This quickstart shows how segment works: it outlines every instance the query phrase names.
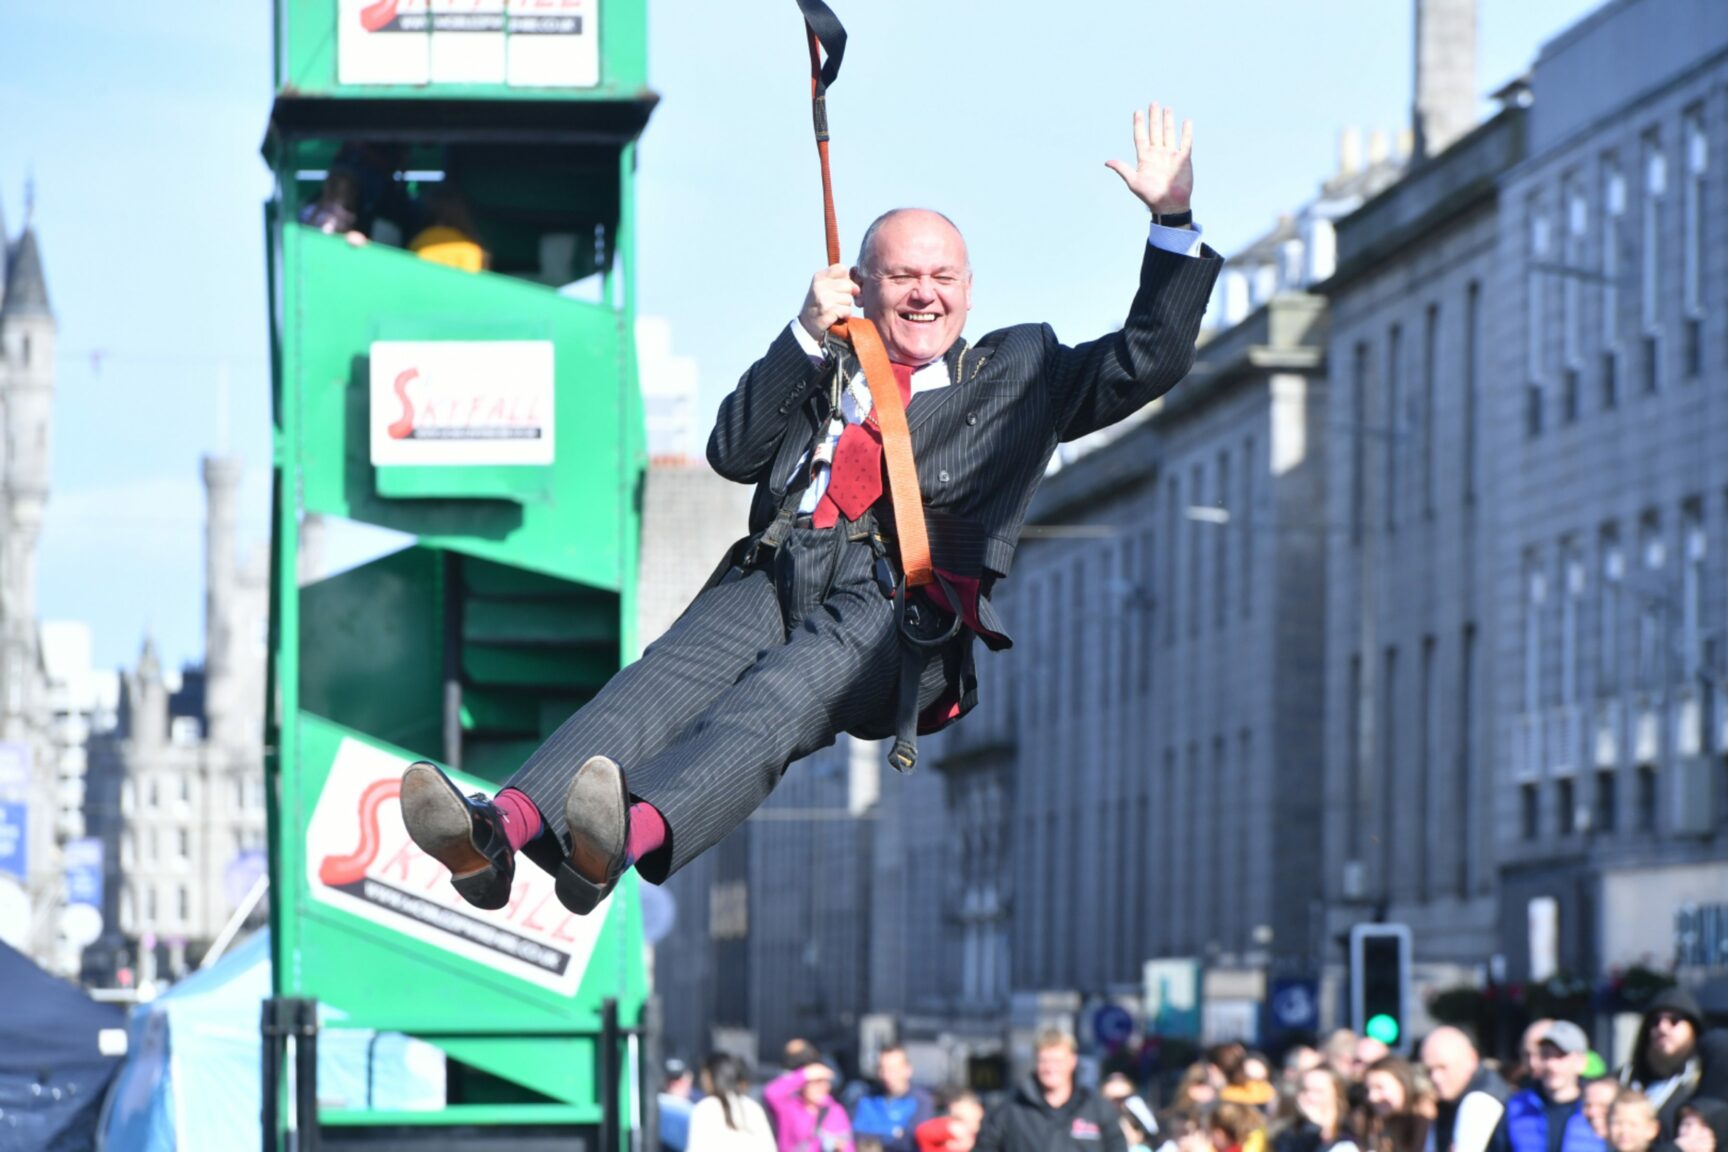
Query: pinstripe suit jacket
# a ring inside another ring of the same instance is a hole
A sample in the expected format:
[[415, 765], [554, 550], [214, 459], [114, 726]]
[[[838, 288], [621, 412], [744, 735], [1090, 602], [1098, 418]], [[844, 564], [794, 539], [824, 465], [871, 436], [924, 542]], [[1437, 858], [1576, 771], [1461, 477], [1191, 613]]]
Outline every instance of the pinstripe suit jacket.
[[[1197, 257], [1168, 253], [1147, 243], [1137, 292], [1122, 330], [1096, 340], [1066, 347], [1047, 324], [1019, 325], [991, 332], [971, 346], [960, 340], [945, 356], [952, 385], [914, 395], [906, 411], [935, 563], [947, 571], [980, 579], [985, 587], [1008, 574], [1026, 510], [1056, 446], [1117, 422], [1172, 388], [1192, 367], [1200, 322], [1222, 259], [1208, 247]], [[777, 512], [804, 456], [829, 418], [835, 358], [815, 366], [789, 330], [784, 330], [721, 405], [706, 454], [720, 475], [756, 486], [749, 523], [752, 534], [763, 532]], [[980, 598], [980, 622], [993, 628], [987, 598]], [[892, 515], [888, 499], [877, 502], [878, 517]]]

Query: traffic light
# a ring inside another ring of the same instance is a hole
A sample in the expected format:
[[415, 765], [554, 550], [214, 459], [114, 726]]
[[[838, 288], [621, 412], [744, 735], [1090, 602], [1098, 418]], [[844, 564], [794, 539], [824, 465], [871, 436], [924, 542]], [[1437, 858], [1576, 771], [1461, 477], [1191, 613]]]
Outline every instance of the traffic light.
[[1350, 933], [1351, 1027], [1360, 1034], [1379, 1040], [1395, 1051], [1408, 1053], [1410, 1041], [1407, 1028], [1410, 976], [1411, 932], [1407, 924], [1355, 924]]

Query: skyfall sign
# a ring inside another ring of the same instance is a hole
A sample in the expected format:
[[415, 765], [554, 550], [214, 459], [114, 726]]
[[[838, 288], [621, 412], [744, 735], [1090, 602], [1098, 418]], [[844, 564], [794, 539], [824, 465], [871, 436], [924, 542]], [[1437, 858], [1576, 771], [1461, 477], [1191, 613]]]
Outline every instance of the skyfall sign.
[[338, 81], [344, 85], [508, 84], [514, 87], [571, 88], [595, 87], [599, 82], [598, 0], [338, 0]]
[[551, 465], [554, 460], [554, 353], [551, 341], [378, 341], [370, 349], [370, 459], [375, 466], [436, 466]]

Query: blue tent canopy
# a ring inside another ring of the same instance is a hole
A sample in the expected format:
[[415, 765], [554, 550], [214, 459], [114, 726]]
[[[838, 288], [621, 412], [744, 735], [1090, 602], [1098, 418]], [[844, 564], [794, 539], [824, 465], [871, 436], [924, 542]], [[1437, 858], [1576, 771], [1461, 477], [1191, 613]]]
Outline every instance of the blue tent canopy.
[[103, 1055], [98, 1043], [101, 1032], [125, 1028], [125, 1013], [118, 1007], [96, 1003], [77, 987], [48, 974], [27, 957], [0, 942], [0, 1088], [0, 1152], [90, 1146], [104, 1092], [120, 1062], [117, 1057]]
[[[261, 1004], [272, 994], [269, 932], [258, 932], [232, 949], [215, 964], [183, 980], [154, 1001], [133, 1011], [128, 1058], [116, 1084], [103, 1128], [104, 1146], [116, 1152], [174, 1152], [257, 1147], [261, 1141]], [[328, 1027], [333, 1015], [324, 1009], [319, 1044], [319, 1098], [327, 1106], [360, 1107], [370, 1098], [374, 1107], [393, 1109], [438, 1109], [445, 1103], [443, 1052], [406, 1036]]]

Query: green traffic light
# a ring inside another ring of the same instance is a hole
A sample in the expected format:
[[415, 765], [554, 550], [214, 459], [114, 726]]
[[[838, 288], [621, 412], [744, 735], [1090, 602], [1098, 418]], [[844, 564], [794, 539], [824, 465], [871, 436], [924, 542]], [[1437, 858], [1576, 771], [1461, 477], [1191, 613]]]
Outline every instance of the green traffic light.
[[1368, 1037], [1389, 1046], [1395, 1045], [1399, 1041], [1400, 1029], [1399, 1022], [1387, 1013], [1373, 1015], [1366, 1023], [1365, 1032]]

